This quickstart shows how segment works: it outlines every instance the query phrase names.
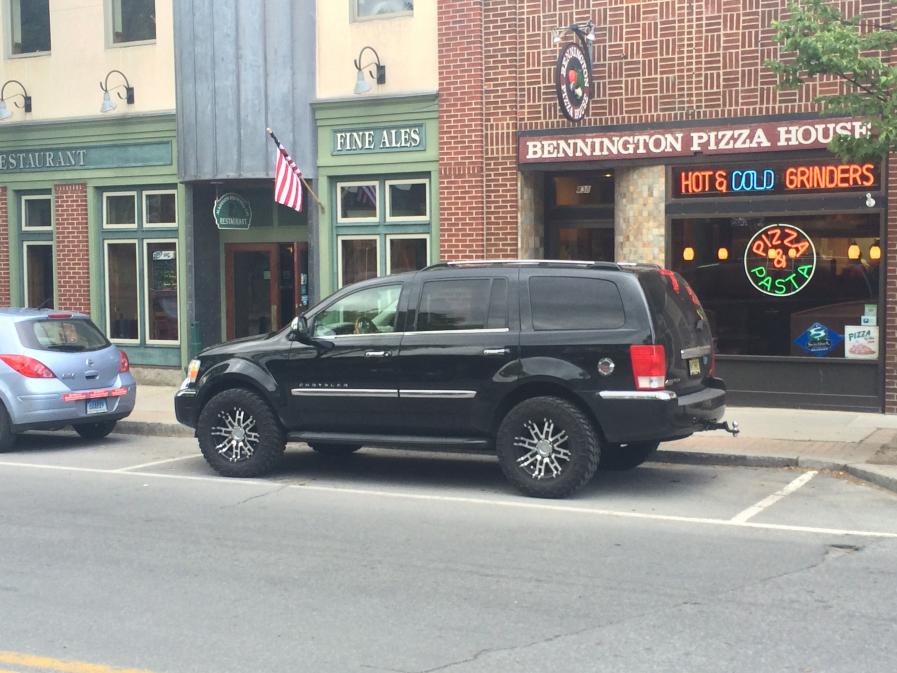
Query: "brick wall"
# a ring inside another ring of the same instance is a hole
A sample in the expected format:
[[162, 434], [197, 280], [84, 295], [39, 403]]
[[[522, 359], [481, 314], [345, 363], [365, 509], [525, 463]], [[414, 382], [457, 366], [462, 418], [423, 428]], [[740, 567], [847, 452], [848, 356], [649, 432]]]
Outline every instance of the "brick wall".
[[0, 306], [10, 306], [10, 281], [9, 258], [9, 239], [8, 216], [7, 193], [6, 187], [0, 186]]
[[56, 184], [54, 188], [55, 216], [55, 245], [57, 289], [57, 308], [90, 314], [90, 289], [87, 192], [85, 184]]

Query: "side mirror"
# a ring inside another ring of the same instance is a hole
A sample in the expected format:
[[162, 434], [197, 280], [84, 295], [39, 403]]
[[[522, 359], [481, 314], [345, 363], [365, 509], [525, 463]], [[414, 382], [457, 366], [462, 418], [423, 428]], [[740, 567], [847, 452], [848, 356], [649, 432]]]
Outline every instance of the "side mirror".
[[290, 339], [304, 343], [311, 343], [311, 337], [309, 333], [309, 329], [308, 322], [305, 316], [295, 316], [291, 323], [289, 335]]

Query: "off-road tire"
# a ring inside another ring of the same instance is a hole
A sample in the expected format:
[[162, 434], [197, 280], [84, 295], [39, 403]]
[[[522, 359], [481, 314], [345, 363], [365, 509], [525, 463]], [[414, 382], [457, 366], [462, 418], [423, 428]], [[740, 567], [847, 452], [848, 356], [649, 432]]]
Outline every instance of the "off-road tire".
[[324, 456], [335, 458], [347, 457], [361, 449], [363, 445], [357, 444], [341, 444], [321, 443], [315, 442], [308, 445], [316, 452]]
[[634, 442], [627, 444], [615, 444], [606, 446], [602, 453], [598, 468], [602, 471], [624, 471], [634, 469], [643, 463], [657, 451], [660, 442]]
[[[245, 389], [231, 389], [216, 394], [205, 404], [198, 418], [197, 435], [202, 454], [213, 469], [223, 476], [248, 478], [261, 476], [272, 471], [282, 459], [286, 443], [284, 431], [269, 404], [257, 394]], [[239, 418], [251, 419], [252, 423], [248, 429], [259, 434], [250, 456], [234, 461], [228, 459], [224, 453], [234, 450], [232, 445], [219, 449], [225, 438], [213, 432], [219, 432], [228, 427], [227, 418], [238, 417], [240, 411], [243, 415]]]
[[104, 421], [89, 423], [80, 423], [73, 426], [75, 431], [84, 439], [93, 440], [97, 440], [105, 438], [115, 429], [117, 421]]
[[[601, 454], [600, 440], [590, 419], [576, 406], [561, 398], [545, 396], [527, 399], [513, 407], [502, 420], [496, 436], [496, 448], [502, 472], [511, 484], [526, 495], [543, 498], [562, 498], [571, 494], [588, 482], [595, 474]], [[566, 432], [567, 439], [557, 444], [569, 450], [569, 458], [562, 461], [558, 455], [555, 462], [563, 467], [559, 473], [536, 478], [524, 463], [533, 452], [525, 447], [515, 446], [515, 438], [523, 438], [528, 441], [547, 427], [548, 423], [553, 423], [552, 432]], [[538, 430], [533, 434], [526, 423], [534, 424]]]
[[0, 453], [11, 450], [15, 446], [17, 435], [13, 432], [10, 418], [3, 403], [0, 401]]

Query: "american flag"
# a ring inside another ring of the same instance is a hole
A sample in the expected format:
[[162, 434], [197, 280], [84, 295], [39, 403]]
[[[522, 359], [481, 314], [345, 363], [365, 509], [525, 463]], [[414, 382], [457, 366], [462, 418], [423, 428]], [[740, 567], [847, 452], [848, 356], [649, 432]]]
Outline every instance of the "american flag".
[[273, 134], [269, 132], [277, 148], [277, 154], [275, 168], [275, 187], [274, 200], [301, 213], [303, 204], [302, 173], [285, 148]]

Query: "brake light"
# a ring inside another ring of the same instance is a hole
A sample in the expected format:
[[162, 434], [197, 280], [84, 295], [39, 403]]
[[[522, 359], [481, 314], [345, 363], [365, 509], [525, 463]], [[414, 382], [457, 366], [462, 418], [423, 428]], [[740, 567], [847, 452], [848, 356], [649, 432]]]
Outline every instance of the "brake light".
[[20, 355], [0, 355], [0, 359], [12, 369], [21, 375], [29, 378], [48, 379], [52, 379], [56, 378], [55, 374], [41, 362], [31, 357]]
[[673, 291], [678, 294], [680, 292], [680, 288], [678, 280], [676, 276], [675, 272], [667, 269], [660, 269], [659, 273], [670, 281]]
[[49, 319], [68, 319], [72, 317], [72, 313], [52, 313], [47, 315]]
[[632, 369], [636, 390], [658, 390], [665, 388], [666, 372], [666, 365], [665, 350], [663, 345], [630, 345], [630, 353]]
[[119, 373], [124, 373], [129, 371], [130, 367], [128, 356], [126, 354], [124, 350], [119, 350], [120, 360], [120, 364]]

